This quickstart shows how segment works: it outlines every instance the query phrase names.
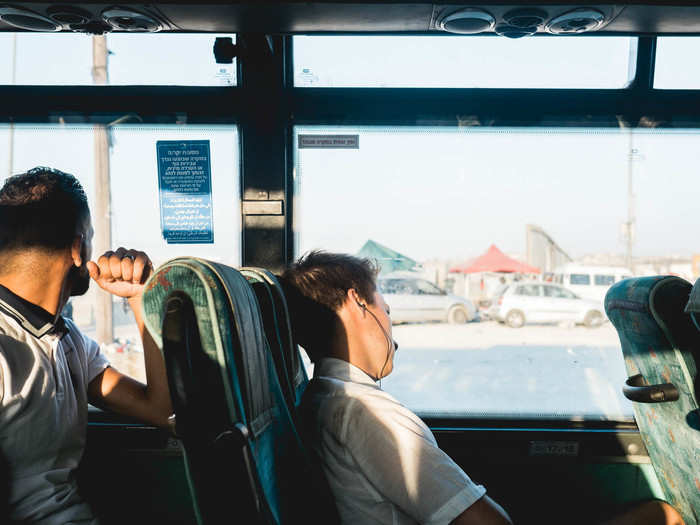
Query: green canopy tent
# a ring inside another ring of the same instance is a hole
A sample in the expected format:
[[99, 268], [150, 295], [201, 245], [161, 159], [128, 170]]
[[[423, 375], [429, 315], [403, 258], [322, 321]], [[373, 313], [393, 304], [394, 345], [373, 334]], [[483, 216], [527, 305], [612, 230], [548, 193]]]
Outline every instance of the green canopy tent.
[[376, 260], [381, 267], [380, 274], [385, 274], [397, 271], [407, 271], [417, 269], [420, 265], [412, 259], [372, 240], [368, 240], [357, 253], [357, 256]]

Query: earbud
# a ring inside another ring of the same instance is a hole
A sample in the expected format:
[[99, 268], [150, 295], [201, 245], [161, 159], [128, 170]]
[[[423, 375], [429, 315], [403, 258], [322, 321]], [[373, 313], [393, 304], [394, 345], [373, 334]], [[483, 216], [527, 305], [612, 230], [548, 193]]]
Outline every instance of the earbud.
[[359, 307], [360, 307], [364, 310], [366, 310], [367, 307], [366, 306], [363, 302], [362, 304], [357, 298], [355, 300]]

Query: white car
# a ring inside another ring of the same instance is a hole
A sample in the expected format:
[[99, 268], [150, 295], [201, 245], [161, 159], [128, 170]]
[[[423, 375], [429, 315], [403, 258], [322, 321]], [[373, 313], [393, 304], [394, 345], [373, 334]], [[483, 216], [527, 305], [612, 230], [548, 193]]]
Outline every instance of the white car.
[[515, 328], [523, 326], [527, 322], [548, 322], [571, 321], [593, 327], [602, 324], [606, 319], [602, 304], [598, 301], [581, 298], [569, 290], [559, 285], [539, 282], [514, 282], [501, 290], [500, 295], [494, 298], [493, 303], [488, 312], [488, 316]]
[[475, 318], [477, 312], [472, 302], [465, 298], [449, 294], [427, 280], [414, 277], [396, 276], [389, 275], [378, 279], [378, 288], [390, 308], [392, 323], [436, 321], [445, 321], [456, 324], [469, 322]]

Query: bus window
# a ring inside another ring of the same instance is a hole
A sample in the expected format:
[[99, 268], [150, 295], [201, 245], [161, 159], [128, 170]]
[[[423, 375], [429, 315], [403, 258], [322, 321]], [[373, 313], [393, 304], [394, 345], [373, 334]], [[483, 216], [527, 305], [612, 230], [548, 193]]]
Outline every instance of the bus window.
[[[121, 246], [142, 250], [148, 254], [156, 267], [171, 258], [192, 254], [195, 248], [198, 256], [236, 266], [240, 263], [240, 215], [234, 203], [239, 201], [238, 174], [238, 132], [235, 126], [115, 125], [108, 130], [109, 143], [105, 142], [108, 170], [96, 173], [97, 142], [104, 132], [103, 128], [80, 125], [17, 125], [13, 127], [0, 126], [0, 164], [4, 169], [0, 175], [0, 185], [10, 173], [22, 173], [36, 166], [49, 166], [73, 174], [79, 179], [87, 194], [95, 233], [93, 241], [93, 260], [105, 251]], [[213, 224], [213, 244], [168, 244], [163, 237], [160, 218], [158, 168], [156, 161], [156, 142], [162, 140], [208, 140], [210, 146]], [[141, 380], [145, 379], [142, 348], [133, 316], [124, 301], [116, 299], [110, 304], [108, 295], [92, 283], [86, 295], [72, 298], [64, 313], [70, 317], [86, 335], [97, 340], [114, 366], [119, 370]], [[109, 184], [109, 191], [98, 196], [97, 187]], [[7, 168], [10, 143], [12, 147], [12, 169]], [[107, 241], [99, 234], [107, 230], [112, 238]]]
[[[115, 33], [102, 37], [92, 37], [84, 34], [0, 33], [0, 64], [10, 66], [0, 68], [0, 85], [127, 85], [229, 86], [236, 86], [236, 63], [230, 64], [216, 64], [212, 47], [217, 37], [230, 37], [235, 43], [235, 35], [205, 34], [137, 34]], [[99, 53], [106, 64], [106, 70], [101, 78], [93, 78], [93, 61]]]
[[608, 286], [612, 285], [615, 281], [614, 275], [606, 275], [594, 274], [594, 284], [597, 286]]
[[[441, 317], [408, 319], [406, 312], [392, 331], [400, 346], [395, 371], [383, 381], [383, 387], [413, 409], [424, 415], [581, 419], [632, 421], [632, 406], [618, 387], [627, 379], [617, 333], [609, 322], [590, 322], [605, 317], [602, 300], [584, 296], [572, 286], [594, 284], [594, 273], [575, 273], [563, 282], [566, 299], [543, 296], [527, 297], [512, 292], [529, 287], [535, 274], [500, 274], [487, 268], [471, 273], [469, 264], [495, 243], [503, 255], [525, 263], [525, 224], [540, 223], [573, 260], [584, 261], [592, 254], [613, 259], [623, 270], [625, 245], [619, 238], [619, 223], [626, 219], [629, 161], [638, 172], [637, 248], [643, 253], [688, 252], [683, 235], [670, 235], [668, 231], [688, 231], [675, 223], [695, 217], [692, 190], [698, 184], [689, 170], [675, 170], [668, 188], [653, 189], [669, 166], [694, 165], [698, 152], [689, 145], [699, 133], [659, 130], [634, 132], [633, 143], [646, 157], [645, 161], [629, 160], [630, 130], [606, 128], [518, 128], [394, 126], [303, 126], [295, 127], [295, 230], [297, 254], [320, 248], [376, 257], [382, 268], [381, 279], [410, 272], [443, 288], [449, 277], [453, 283], [451, 295], [470, 302], [480, 311], [472, 322], [451, 325], [446, 309], [430, 296], [420, 296], [425, 302], [412, 315], [436, 309]], [[498, 284], [502, 275], [513, 290], [495, 299], [488, 295], [490, 283]], [[338, 213], [338, 192], [350, 202], [361, 204], [362, 213]], [[551, 162], [529, 166], [521, 159], [547, 156]], [[646, 272], [642, 255], [633, 258], [634, 273]], [[662, 207], [671, 197], [679, 214], [662, 213]], [[332, 137], [347, 147], [324, 147], [323, 137]], [[596, 158], [587, 162], [579, 152], [596, 150]], [[402, 304], [389, 302], [393, 316], [401, 311]], [[611, 281], [606, 271], [597, 280]], [[481, 306], [489, 298], [491, 306]]]
[[571, 285], [590, 285], [590, 274], [571, 274], [569, 280]]
[[506, 38], [481, 37], [411, 36], [294, 36], [294, 84], [299, 87], [388, 87], [511, 88], [623, 88], [629, 81], [630, 48], [636, 38], [624, 37], [554, 37], [511, 40]]
[[700, 71], [695, 67], [689, 67], [689, 57], [696, 56], [700, 51], [700, 37], [675, 37], [663, 36], [657, 38], [654, 80], [654, 88], [661, 89], [700, 89]]

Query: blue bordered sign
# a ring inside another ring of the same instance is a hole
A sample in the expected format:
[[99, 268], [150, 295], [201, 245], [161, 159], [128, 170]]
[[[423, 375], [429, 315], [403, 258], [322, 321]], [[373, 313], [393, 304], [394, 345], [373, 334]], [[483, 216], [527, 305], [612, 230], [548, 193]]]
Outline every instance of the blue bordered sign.
[[193, 244], [214, 243], [210, 152], [210, 143], [207, 139], [200, 141], [156, 141], [157, 155], [161, 226], [162, 235], [168, 244]]

